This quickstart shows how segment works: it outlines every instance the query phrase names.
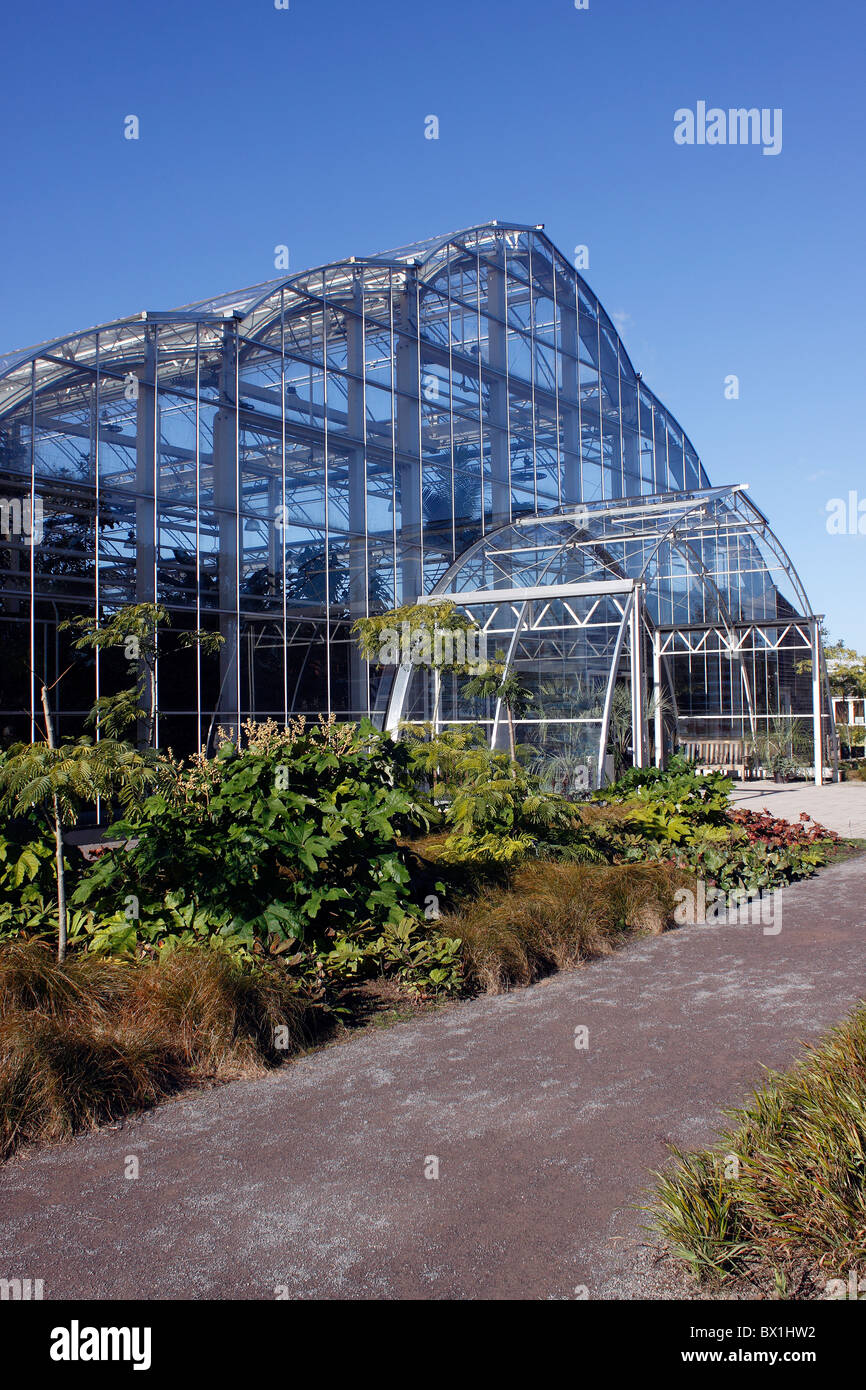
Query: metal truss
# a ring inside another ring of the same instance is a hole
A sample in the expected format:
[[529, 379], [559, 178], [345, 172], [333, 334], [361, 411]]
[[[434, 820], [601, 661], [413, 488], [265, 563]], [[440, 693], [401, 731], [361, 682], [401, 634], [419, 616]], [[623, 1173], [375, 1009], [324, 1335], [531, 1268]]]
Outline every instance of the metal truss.
[[[219, 659], [197, 659], [177, 746], [188, 745], [215, 721], [237, 727], [247, 716], [287, 718], [297, 710], [353, 717], [394, 711], [413, 696], [406, 672], [372, 673], [350, 639], [353, 620], [419, 598], [448, 594], [474, 611], [513, 664], [540, 681], [590, 681], [599, 688], [597, 716], [560, 713], [560, 721], [607, 727], [622, 666], [634, 690], [664, 691], [684, 720], [721, 716], [750, 721], [800, 712], [802, 680], [790, 663], [794, 629], [774, 647], [739, 636], [743, 623], [762, 633], [793, 624], [812, 635], [818, 681], [826, 681], [808, 600], [784, 549], [742, 487], [712, 488], [689, 437], [641, 378], [598, 298], [538, 225], [490, 222], [373, 256], [351, 258], [170, 310], [151, 310], [0, 357], [0, 493], [45, 503], [45, 541], [12, 539], [0, 565], [0, 632], [20, 671], [4, 696], [4, 721], [37, 729], [36, 668], [52, 679], [63, 670], [61, 619], [81, 613], [102, 615], [130, 602], [162, 602], [178, 627], [210, 626], [225, 638]], [[658, 721], [649, 729], [646, 701], [634, 701], [633, 744], [637, 761], [660, 743]], [[698, 632], [702, 625], [720, 634], [692, 651], [655, 647], [666, 631]], [[732, 685], [721, 639], [728, 640], [739, 675]], [[82, 706], [102, 693], [98, 665]], [[541, 739], [557, 721], [535, 720], [534, 733]], [[501, 709], [489, 719], [494, 740], [501, 736]], [[677, 677], [687, 663], [692, 685]]]
[[[789, 718], [806, 713], [812, 719], [816, 781], [822, 781], [827, 742], [835, 758], [836, 741], [832, 707], [826, 693], [819, 617], [812, 613], [798, 577], [763, 516], [739, 485], [585, 506], [557, 515], [523, 517], [474, 543], [446, 572], [423, 603], [451, 599], [483, 626], [503, 638], [505, 665], [533, 672], [532, 642], [545, 638], [542, 665], [559, 664], [578, 681], [604, 662], [604, 699], [598, 726], [595, 782], [602, 786], [614, 693], [619, 682], [631, 690], [633, 756], [639, 767], [649, 758], [648, 710], [653, 709], [653, 755], [660, 766], [664, 755], [663, 698], [675, 691], [674, 663], [711, 664], [719, 671], [719, 706], [703, 716], [746, 720], [754, 737], [761, 721], [781, 712], [764, 706], [756, 694], [756, 676], [772, 661], [775, 680], [782, 673], [793, 687], [797, 661], [813, 663], [809, 708], [786, 711]], [[396, 674], [386, 718], [386, 728], [398, 730], [420, 672], [406, 665]], [[687, 594], [686, 613], [672, 622], [665, 610], [677, 607], [676, 589]], [[491, 723], [491, 744], [496, 747], [503, 713], [498, 702]], [[738, 714], [729, 668], [738, 670], [743, 706]], [[758, 616], [748, 611], [759, 603], [774, 610]], [[585, 638], [594, 631], [604, 637], [592, 647]]]

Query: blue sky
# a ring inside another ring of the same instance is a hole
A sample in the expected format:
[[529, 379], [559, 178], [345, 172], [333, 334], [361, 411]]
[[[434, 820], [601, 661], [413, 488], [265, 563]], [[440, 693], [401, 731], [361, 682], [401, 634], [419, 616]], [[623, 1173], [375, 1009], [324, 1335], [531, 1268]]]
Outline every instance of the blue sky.
[[[866, 651], [866, 536], [830, 536], [826, 530], [827, 502], [855, 490], [866, 505], [864, 454], [863, 231], [866, 209], [862, 57], [866, 44], [866, 12], [860, 0], [735, 0], [708, 6], [689, 0], [592, 0], [579, 12], [569, 0], [291, 0], [287, 11], [268, 0], [107, 0], [68, 6], [54, 3], [7, 12], [4, 22], [5, 215], [0, 226], [0, 352], [146, 308], [164, 308], [275, 276], [274, 246], [289, 245], [293, 271], [353, 253], [366, 254], [494, 217], [544, 225], [563, 251], [589, 246], [588, 280], [617, 322], [632, 360], [691, 436], [714, 482], [746, 481], [776, 527], [833, 634]], [[773, 158], [754, 146], [677, 146], [673, 112], [698, 103], [783, 109], [783, 151]], [[140, 117], [140, 140], [123, 139], [124, 117]], [[424, 140], [424, 118], [440, 119], [440, 140]], [[739, 377], [740, 399], [725, 400], [725, 377]]]

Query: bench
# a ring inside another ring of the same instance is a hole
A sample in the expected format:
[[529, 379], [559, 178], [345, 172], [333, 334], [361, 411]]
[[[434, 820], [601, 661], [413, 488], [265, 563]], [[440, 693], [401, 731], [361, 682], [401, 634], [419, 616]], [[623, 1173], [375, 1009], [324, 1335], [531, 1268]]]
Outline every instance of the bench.
[[679, 750], [688, 760], [697, 763], [696, 770], [701, 774], [717, 771], [738, 773], [741, 779], [745, 780], [751, 775], [753, 770], [746, 756], [743, 740], [694, 740], [682, 743]]

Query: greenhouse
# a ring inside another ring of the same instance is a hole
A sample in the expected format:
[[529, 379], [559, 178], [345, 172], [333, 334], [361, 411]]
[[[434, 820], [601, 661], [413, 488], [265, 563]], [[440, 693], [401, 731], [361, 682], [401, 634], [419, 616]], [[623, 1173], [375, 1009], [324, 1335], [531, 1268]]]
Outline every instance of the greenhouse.
[[642, 765], [691, 740], [788, 738], [820, 781], [835, 755], [835, 732], [821, 648], [820, 623], [770, 522], [738, 480], [713, 486], [686, 434], [634, 369], [612, 322], [584, 280], [539, 227], [494, 222], [370, 257], [357, 257], [172, 310], [152, 310], [0, 357], [0, 472], [3, 666], [0, 675], [2, 740], [38, 736], [41, 683], [52, 684], [60, 734], [77, 735], [95, 700], [118, 681], [109, 655], [77, 656], [63, 622], [82, 614], [104, 618], [128, 604], [159, 603], [175, 631], [212, 630], [224, 639], [217, 652], [193, 646], [157, 664], [156, 742], [183, 751], [210, 744], [215, 727], [300, 715], [373, 720], [396, 731], [404, 720], [480, 723], [495, 746], [504, 746], [503, 712], [496, 701], [466, 700], [458, 675], [363, 661], [352, 628], [355, 620], [400, 606], [449, 597], [478, 624], [533, 695], [518, 722], [519, 740], [545, 754], [583, 760], [599, 784], [608, 773], [609, 741], [628, 708], [627, 759]]

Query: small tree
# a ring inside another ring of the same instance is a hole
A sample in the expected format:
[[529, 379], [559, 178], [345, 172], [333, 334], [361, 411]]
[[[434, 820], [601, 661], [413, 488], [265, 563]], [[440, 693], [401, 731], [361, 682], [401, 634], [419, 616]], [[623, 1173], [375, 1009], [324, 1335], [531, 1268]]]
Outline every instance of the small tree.
[[54, 838], [58, 920], [58, 961], [65, 960], [67, 945], [67, 902], [62, 827], [74, 824], [84, 805], [94, 804], [101, 798], [118, 800], [127, 810], [160, 780], [161, 768], [152, 756], [138, 754], [127, 745], [106, 739], [94, 744], [89, 739], [56, 747], [46, 690], [43, 685], [42, 699], [47, 731], [47, 741], [26, 745], [14, 745], [0, 770], [0, 809], [14, 816], [34, 812], [43, 819]]
[[427, 604], [411, 604], [358, 620], [353, 625], [362, 658], [376, 665], [392, 665], [411, 664], [432, 670], [434, 677], [434, 697], [432, 731], [434, 738], [438, 732], [438, 718], [441, 695], [441, 678], [443, 673], [463, 673], [474, 668], [466, 658], [466, 635], [480, 633], [479, 625], [458, 609], [453, 601], [444, 600]]
[[[137, 719], [145, 722], [144, 746], [153, 747], [157, 712], [157, 657], [171, 654], [173, 649], [159, 642], [159, 627], [168, 621], [169, 614], [162, 606], [150, 603], [125, 606], [112, 616], [100, 619], [89, 616], [78, 617], [61, 624], [61, 628], [78, 632], [74, 645], [77, 650], [122, 649], [128, 663], [127, 670], [134, 683], [112, 695], [99, 696], [87, 721], [110, 738], [119, 738]], [[216, 652], [225, 640], [220, 633], [198, 629], [175, 634], [174, 651], [196, 647], [207, 653]]]
[[[846, 698], [866, 698], [866, 656], [861, 655], [854, 649], [848, 647], [843, 639], [833, 642], [827, 641], [828, 633], [825, 624], [821, 623], [821, 634], [824, 641], [824, 652], [829, 686], [831, 695]], [[796, 673], [812, 675], [812, 660], [808, 658], [796, 663]]]
[[828, 676], [831, 694], [847, 698], [866, 698], [866, 658], [860, 655], [852, 649], [846, 648], [843, 641], [834, 646], [826, 649]]

